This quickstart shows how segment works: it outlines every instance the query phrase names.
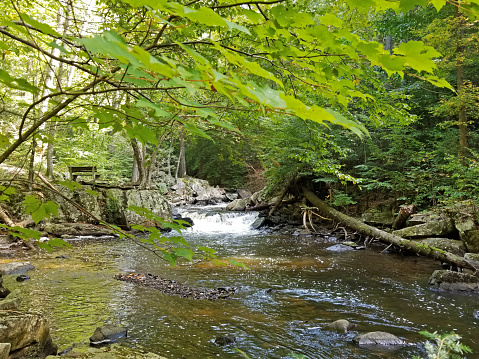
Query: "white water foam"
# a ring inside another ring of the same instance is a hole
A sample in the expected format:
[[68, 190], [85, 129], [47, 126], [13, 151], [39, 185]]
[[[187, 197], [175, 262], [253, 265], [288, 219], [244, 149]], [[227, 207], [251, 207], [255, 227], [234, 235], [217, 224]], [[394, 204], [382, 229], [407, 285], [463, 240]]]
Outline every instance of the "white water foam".
[[207, 207], [199, 208], [186, 208], [178, 212], [183, 217], [188, 217], [192, 219], [194, 223], [193, 227], [192, 227], [187, 230], [196, 233], [202, 233], [206, 234], [211, 233], [230, 233], [238, 235], [245, 235], [257, 233], [251, 226], [258, 216], [258, 212], [228, 212], [224, 211], [224, 207], [215, 206], [213, 209], [211, 205]]

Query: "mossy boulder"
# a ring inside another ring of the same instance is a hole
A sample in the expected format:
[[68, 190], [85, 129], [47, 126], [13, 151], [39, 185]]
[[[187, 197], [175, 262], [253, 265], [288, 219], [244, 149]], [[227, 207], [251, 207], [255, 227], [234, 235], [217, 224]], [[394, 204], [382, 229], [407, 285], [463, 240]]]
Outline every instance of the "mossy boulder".
[[429, 287], [432, 289], [443, 291], [455, 291], [464, 292], [479, 293], [479, 277], [465, 273], [458, 272], [447, 270], [435, 270], [431, 276], [428, 283]]

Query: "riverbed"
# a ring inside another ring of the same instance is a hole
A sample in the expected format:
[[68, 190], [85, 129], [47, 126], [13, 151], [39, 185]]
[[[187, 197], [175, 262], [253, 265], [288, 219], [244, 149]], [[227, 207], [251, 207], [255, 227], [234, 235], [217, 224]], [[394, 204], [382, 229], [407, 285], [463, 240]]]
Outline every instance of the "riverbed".
[[[49, 318], [54, 340], [62, 350], [77, 345], [85, 345], [96, 327], [106, 323], [128, 327], [128, 337], [122, 343], [131, 346], [139, 346], [169, 358], [291, 358], [303, 356], [309, 358], [410, 358], [414, 355], [423, 355], [421, 330], [445, 332], [454, 331], [463, 337], [462, 341], [479, 354], [478, 321], [472, 313], [479, 308], [477, 296], [435, 292], [427, 288], [428, 278], [434, 270], [441, 269], [440, 263], [424, 258], [381, 253], [383, 247], [373, 245], [366, 249], [338, 253], [326, 250], [337, 241], [330, 237], [281, 236], [250, 229], [254, 214], [224, 214], [219, 208], [206, 209], [190, 209], [188, 214], [194, 218], [196, 225], [184, 233], [190, 242], [216, 249], [220, 258], [243, 262], [249, 269], [233, 266], [218, 266], [208, 262], [181, 263], [174, 268], [150, 252], [124, 239], [114, 238], [72, 238], [69, 242], [73, 248], [50, 253], [43, 252], [28, 259], [37, 269], [28, 273], [32, 280], [19, 283], [11, 275], [5, 278], [5, 287], [21, 290], [23, 298], [22, 308], [41, 312]], [[237, 287], [237, 292], [232, 299], [214, 301], [189, 299], [164, 294], [152, 289], [114, 280], [114, 274], [131, 272], [149, 273], [185, 283], [191, 287]], [[408, 346], [385, 348], [361, 348], [352, 344], [351, 339], [357, 334], [377, 330], [390, 332], [412, 344]], [[339, 319], [346, 319], [358, 325], [349, 334], [343, 334], [322, 330], [323, 325]], [[223, 347], [215, 344], [214, 338], [226, 335], [236, 337], [236, 343]], [[64, 254], [71, 258], [55, 258]]]

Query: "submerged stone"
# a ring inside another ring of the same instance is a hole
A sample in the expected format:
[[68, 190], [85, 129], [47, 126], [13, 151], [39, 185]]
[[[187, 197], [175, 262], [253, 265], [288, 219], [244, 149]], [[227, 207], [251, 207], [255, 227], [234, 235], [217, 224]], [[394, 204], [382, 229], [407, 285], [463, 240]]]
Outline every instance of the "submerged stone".
[[340, 333], [344, 333], [345, 334], [356, 326], [356, 325], [348, 321], [348, 320], [341, 319], [325, 325], [324, 328], [328, 330], [336, 331]]
[[69, 357], [88, 359], [158, 359], [166, 359], [166, 358], [154, 353], [152, 353], [142, 349], [135, 345], [135, 348], [129, 348], [119, 344], [113, 344], [104, 348], [88, 347], [90, 348], [76, 348], [73, 350], [68, 352], [61, 356], [49, 356], [45, 359], [59, 359]]
[[90, 345], [99, 345], [113, 343], [119, 339], [127, 336], [127, 329], [122, 327], [118, 327], [110, 325], [106, 325], [102, 327], [97, 327], [94, 333], [90, 338]]
[[349, 251], [353, 251], [354, 249], [354, 248], [348, 245], [341, 244], [337, 244], [326, 248], [326, 250], [334, 252], [340, 252]]
[[226, 336], [219, 336], [216, 338], [215, 339], [215, 344], [219, 345], [220, 346], [224, 346], [235, 343], [236, 342], [236, 338], [232, 336], [224, 335]]
[[371, 332], [364, 334], [358, 335], [353, 338], [353, 342], [359, 345], [402, 345], [406, 344], [405, 342], [394, 335], [386, 332], [378, 331]]
[[17, 275], [24, 274], [29, 271], [35, 269], [35, 267], [31, 264], [27, 262], [12, 262], [8, 263], [0, 264], [0, 274], [13, 275]]

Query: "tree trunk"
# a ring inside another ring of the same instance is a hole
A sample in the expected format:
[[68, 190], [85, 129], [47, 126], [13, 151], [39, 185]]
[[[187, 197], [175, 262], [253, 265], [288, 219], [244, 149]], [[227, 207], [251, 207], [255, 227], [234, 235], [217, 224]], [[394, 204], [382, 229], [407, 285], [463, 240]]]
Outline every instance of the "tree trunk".
[[137, 175], [138, 178], [136, 178], [136, 173], [133, 171], [132, 178], [132, 182], [136, 182], [142, 188], [146, 187], [146, 182], [147, 176], [146, 178], [145, 153], [146, 149], [144, 145], [140, 143], [135, 139], [131, 139], [131, 144], [133, 149], [134, 155], [134, 171], [136, 162]]
[[398, 215], [394, 220], [392, 227], [394, 229], [399, 229], [403, 228], [407, 220], [414, 212], [415, 208], [414, 204], [412, 204], [407, 206], [405, 205], [400, 207]]
[[183, 128], [180, 133], [180, 148], [179, 163], [178, 165], [179, 169], [179, 173], [176, 177], [182, 178], [186, 176], [186, 168], [185, 149], [184, 132]]
[[456, 50], [457, 56], [456, 70], [457, 78], [457, 95], [460, 99], [458, 102], [458, 116], [459, 138], [459, 148], [458, 155], [460, 163], [464, 166], [468, 145], [468, 137], [467, 116], [465, 104], [461, 98], [465, 90], [464, 87], [464, 48], [462, 41], [464, 30], [464, 21], [463, 16], [459, 10], [459, 6], [456, 6], [455, 11], [455, 17], [461, 19], [458, 23], [459, 28], [458, 33], [459, 39], [457, 39], [458, 43]]
[[461, 268], [468, 268], [475, 272], [479, 270], [479, 266], [477, 266], [472, 262], [448, 252], [426, 245], [417, 243], [394, 235], [365, 224], [357, 219], [348, 216], [330, 207], [316, 196], [311, 190], [304, 188], [303, 191], [306, 198], [326, 216], [351, 228], [361, 233], [378, 239], [384, 242], [395, 245], [402, 249], [433, 258]]

